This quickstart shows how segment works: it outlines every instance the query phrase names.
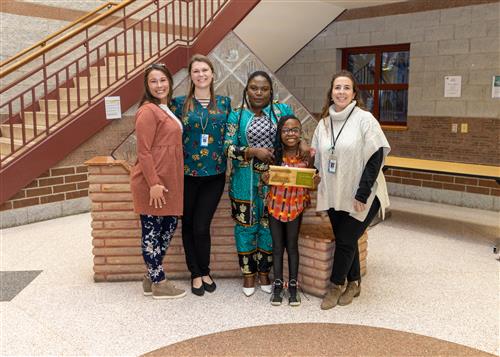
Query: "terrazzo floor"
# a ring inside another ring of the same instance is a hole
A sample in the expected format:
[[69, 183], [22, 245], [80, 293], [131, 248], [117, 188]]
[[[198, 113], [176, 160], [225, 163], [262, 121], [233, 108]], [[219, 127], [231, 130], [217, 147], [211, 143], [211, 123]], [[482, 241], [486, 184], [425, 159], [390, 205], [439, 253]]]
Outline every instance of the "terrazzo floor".
[[[351, 305], [326, 311], [319, 310], [320, 299], [309, 295], [297, 309], [288, 306], [272, 307], [268, 301], [269, 295], [260, 291], [246, 299], [241, 292], [239, 279], [217, 279], [218, 288], [214, 294], [207, 294], [201, 298], [190, 294], [180, 300], [155, 300], [143, 296], [140, 282], [93, 283], [90, 229], [90, 213], [72, 216], [1, 230], [0, 271], [18, 271], [43, 270], [32, 282], [10, 301], [0, 302], [0, 355], [115, 356], [137, 356], [193, 337], [245, 327], [286, 323], [329, 323], [363, 325], [414, 333], [460, 344], [498, 355], [500, 351], [499, 340], [499, 263], [492, 251], [492, 242], [499, 237], [499, 213], [393, 198], [391, 218], [374, 226], [369, 233], [368, 273], [363, 281], [361, 296]], [[177, 285], [188, 289], [188, 281], [178, 281]], [[266, 343], [272, 346], [272, 335]]]

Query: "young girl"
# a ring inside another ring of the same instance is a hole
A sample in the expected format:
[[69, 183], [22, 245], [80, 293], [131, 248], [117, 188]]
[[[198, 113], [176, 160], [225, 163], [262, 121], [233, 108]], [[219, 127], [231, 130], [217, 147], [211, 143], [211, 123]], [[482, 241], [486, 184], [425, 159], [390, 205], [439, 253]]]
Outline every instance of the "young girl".
[[[284, 293], [283, 268], [283, 258], [285, 246], [288, 254], [289, 278], [288, 288], [289, 296], [289, 305], [294, 306], [300, 306], [300, 297], [297, 292], [298, 285], [297, 280], [299, 263], [298, 238], [303, 211], [308, 205], [310, 201], [308, 189], [300, 187], [270, 186], [267, 202], [267, 206], [269, 213], [269, 224], [272, 236], [273, 246], [274, 275], [273, 292], [271, 298], [271, 304], [275, 306], [281, 305]], [[299, 148], [301, 133], [301, 123], [296, 117], [291, 115], [282, 117], [278, 123], [275, 144], [275, 165], [304, 168], [311, 167], [313, 160], [305, 161], [299, 157]], [[267, 171], [263, 176], [263, 180], [267, 183], [270, 175]], [[314, 179], [315, 186], [319, 183], [320, 177], [315, 174]]]

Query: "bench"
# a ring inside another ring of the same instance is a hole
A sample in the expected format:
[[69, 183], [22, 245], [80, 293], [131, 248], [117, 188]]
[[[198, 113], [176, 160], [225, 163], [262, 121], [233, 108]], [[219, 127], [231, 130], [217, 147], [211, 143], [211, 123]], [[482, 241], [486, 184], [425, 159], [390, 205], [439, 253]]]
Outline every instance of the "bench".
[[433, 160], [417, 159], [404, 157], [388, 156], [385, 161], [384, 170], [389, 168], [400, 169], [406, 169], [436, 173], [442, 173], [488, 179], [495, 179], [498, 184], [500, 184], [500, 167], [498, 166], [471, 164]]

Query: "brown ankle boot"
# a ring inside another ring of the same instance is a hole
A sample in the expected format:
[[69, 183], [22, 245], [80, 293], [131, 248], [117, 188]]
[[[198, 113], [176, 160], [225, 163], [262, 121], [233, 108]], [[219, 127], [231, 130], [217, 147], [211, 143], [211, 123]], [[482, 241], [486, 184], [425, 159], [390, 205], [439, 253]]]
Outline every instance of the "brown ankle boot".
[[342, 295], [345, 284], [343, 285], [338, 285], [332, 284], [332, 286], [323, 299], [323, 300], [321, 304], [321, 309], [323, 310], [327, 310], [332, 308], [336, 306], [338, 302], [341, 295]]
[[338, 305], [343, 306], [347, 305], [351, 303], [356, 296], [357, 298], [360, 294], [361, 287], [360, 286], [360, 282], [352, 281], [354, 282], [348, 282], [347, 287], [343, 294], [341, 296], [338, 301]]

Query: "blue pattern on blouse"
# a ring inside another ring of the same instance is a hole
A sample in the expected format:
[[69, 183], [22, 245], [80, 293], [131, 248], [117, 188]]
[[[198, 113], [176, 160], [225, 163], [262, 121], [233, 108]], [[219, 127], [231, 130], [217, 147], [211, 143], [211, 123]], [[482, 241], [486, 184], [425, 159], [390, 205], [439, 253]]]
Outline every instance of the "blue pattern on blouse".
[[[184, 174], [190, 176], [208, 176], [220, 174], [226, 172], [227, 160], [223, 150], [225, 129], [228, 116], [231, 111], [231, 103], [229, 97], [221, 96], [216, 96], [216, 108], [212, 108], [211, 104], [205, 109], [197, 100], [193, 98], [193, 110], [188, 112], [186, 116], [183, 112], [183, 108], [186, 96], [173, 98], [170, 108], [182, 122], [184, 127], [183, 136], [184, 158]], [[201, 147], [201, 134], [209, 134], [208, 146]]]

